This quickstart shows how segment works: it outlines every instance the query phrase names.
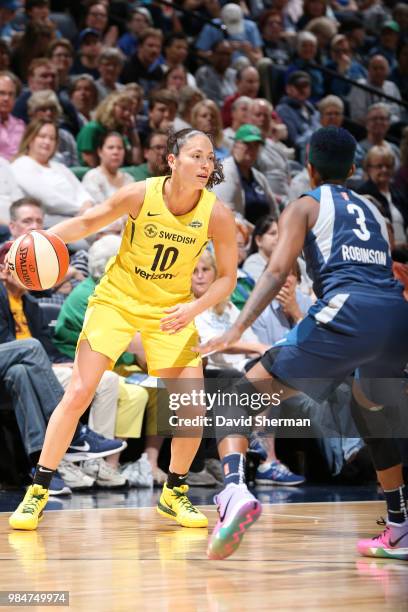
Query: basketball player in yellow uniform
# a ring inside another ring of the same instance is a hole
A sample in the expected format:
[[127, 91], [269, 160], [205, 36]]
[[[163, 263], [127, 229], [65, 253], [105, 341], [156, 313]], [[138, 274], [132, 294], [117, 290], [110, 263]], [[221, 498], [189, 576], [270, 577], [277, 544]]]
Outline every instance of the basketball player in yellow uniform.
[[[60, 223], [51, 230], [68, 244], [90, 235], [127, 213], [128, 219], [119, 252], [90, 299], [78, 345], [71, 381], [62, 400], [50, 418], [42, 451], [33, 481], [24, 499], [10, 518], [11, 528], [35, 530], [48, 499], [48, 489], [52, 476], [70, 443], [79, 419], [91, 401], [98, 383], [104, 371], [112, 366], [131, 341], [136, 331], [141, 332], [150, 374], [167, 379], [167, 386], [170, 391], [177, 380], [192, 385], [203, 377], [200, 355], [192, 350], [198, 340], [194, 322], [195, 316], [229, 296], [235, 286], [237, 259], [234, 217], [230, 210], [205, 188], [223, 180], [222, 169], [216, 160], [211, 139], [201, 131], [186, 129], [169, 137], [167, 158], [171, 176], [152, 178], [123, 187], [104, 203], [86, 211], [83, 215]], [[195, 429], [194, 437], [173, 437], [169, 472], [157, 509], [159, 513], [186, 527], [207, 527], [207, 518], [191, 504], [187, 496], [188, 486], [183, 483], [200, 443], [201, 430]], [[213, 242], [219, 275], [206, 294], [192, 302], [191, 279], [195, 264], [210, 238]], [[196, 408], [196, 414], [203, 414], [205, 407]]]

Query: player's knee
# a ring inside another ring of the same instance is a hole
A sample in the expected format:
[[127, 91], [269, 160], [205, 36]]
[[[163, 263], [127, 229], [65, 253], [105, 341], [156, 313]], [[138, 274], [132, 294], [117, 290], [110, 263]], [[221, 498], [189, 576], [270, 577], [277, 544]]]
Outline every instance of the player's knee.
[[95, 388], [81, 381], [72, 381], [72, 379], [65, 393], [64, 398], [65, 409], [77, 413], [79, 416], [83, 414], [92, 401], [95, 393]]

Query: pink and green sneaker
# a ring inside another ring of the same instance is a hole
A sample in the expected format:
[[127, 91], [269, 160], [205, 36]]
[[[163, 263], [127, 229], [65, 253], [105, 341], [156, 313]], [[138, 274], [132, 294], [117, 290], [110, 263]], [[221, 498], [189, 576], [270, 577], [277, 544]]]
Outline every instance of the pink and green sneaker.
[[408, 521], [400, 525], [394, 524], [386, 524], [385, 530], [378, 536], [371, 539], [363, 539], [358, 541], [357, 546], [358, 552], [364, 556], [371, 557], [395, 559], [408, 561]]
[[214, 500], [217, 505], [217, 509], [219, 514], [219, 519], [211, 535], [208, 546], [207, 554], [210, 559], [217, 560], [223, 559], [229, 557], [238, 547], [245, 533], [261, 515], [262, 509], [261, 503], [250, 493], [246, 485], [230, 484], [216, 496]]

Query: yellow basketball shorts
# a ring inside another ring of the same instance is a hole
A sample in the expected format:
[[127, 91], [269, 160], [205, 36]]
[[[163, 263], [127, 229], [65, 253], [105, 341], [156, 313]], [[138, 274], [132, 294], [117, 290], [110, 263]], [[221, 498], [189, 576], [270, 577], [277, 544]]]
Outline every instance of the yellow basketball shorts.
[[167, 315], [164, 308], [145, 304], [139, 304], [132, 299], [132, 312], [128, 308], [122, 309], [118, 305], [97, 299], [91, 297], [85, 316], [82, 331], [78, 340], [78, 344], [86, 338], [93, 350], [109, 357], [113, 366], [124, 351], [126, 351], [135, 333], [140, 331], [146, 356], [149, 374], [157, 376], [160, 370], [171, 368], [181, 368], [201, 365], [201, 356], [191, 349], [199, 343], [198, 333], [193, 322], [174, 335], [160, 330], [160, 320]]

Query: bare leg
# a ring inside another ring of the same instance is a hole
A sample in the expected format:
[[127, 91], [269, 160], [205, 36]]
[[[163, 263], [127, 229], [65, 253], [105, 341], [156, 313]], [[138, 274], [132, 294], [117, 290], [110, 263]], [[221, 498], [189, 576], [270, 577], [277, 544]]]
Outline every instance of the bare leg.
[[39, 462], [44, 467], [56, 470], [72, 439], [80, 417], [89, 405], [104, 371], [109, 367], [110, 362], [109, 358], [92, 350], [87, 341], [81, 341], [74, 363], [72, 376], [66, 391], [61, 401], [53, 412], [49, 421]]

